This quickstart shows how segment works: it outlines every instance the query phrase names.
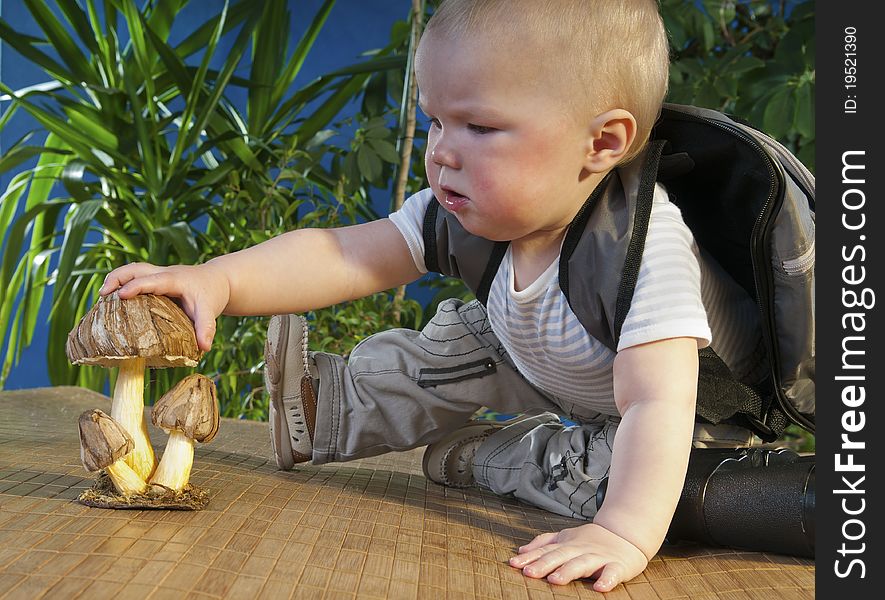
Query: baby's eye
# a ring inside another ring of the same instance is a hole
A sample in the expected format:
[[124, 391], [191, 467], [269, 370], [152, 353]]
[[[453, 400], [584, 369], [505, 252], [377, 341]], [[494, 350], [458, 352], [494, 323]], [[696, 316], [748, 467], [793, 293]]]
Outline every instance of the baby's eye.
[[480, 134], [480, 135], [490, 133], [496, 130], [492, 127], [491, 127], [474, 124], [468, 124], [468, 129], [475, 133]]
[[429, 121], [431, 127], [441, 128], [441, 124], [437, 118], [431, 117], [430, 116]]

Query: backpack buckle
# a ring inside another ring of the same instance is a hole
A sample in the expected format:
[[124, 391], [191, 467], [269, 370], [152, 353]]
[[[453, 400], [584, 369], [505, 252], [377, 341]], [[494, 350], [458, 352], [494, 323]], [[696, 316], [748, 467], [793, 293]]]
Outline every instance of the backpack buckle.
[[778, 436], [771, 427], [766, 424], [762, 419], [750, 414], [745, 414], [743, 415], [753, 431], [765, 442], [771, 442], [777, 439]]

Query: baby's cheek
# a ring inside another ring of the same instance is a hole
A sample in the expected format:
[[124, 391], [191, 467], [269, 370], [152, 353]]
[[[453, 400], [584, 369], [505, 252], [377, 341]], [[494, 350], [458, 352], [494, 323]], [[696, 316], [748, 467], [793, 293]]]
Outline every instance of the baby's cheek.
[[431, 159], [430, 150], [428, 149], [425, 154], [424, 163], [425, 171], [428, 180], [431, 184], [435, 184], [438, 180], [439, 171], [437, 166], [433, 160]]
[[475, 196], [480, 196], [486, 198], [490, 201], [495, 200], [499, 200], [498, 196], [507, 187], [508, 176], [499, 165], [483, 165], [475, 170], [470, 182], [471, 193]]

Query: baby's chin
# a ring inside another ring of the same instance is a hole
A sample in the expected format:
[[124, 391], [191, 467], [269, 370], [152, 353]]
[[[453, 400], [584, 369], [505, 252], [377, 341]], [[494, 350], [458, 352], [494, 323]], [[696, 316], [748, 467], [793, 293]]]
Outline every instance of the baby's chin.
[[467, 232], [475, 236], [480, 237], [495, 242], [510, 242], [512, 238], [504, 236], [496, 223], [489, 219], [484, 219], [478, 216], [475, 212], [468, 209], [452, 213]]

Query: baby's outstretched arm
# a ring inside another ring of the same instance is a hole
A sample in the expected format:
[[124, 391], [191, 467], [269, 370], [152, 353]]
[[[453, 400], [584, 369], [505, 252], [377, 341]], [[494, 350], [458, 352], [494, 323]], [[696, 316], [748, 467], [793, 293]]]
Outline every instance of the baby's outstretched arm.
[[121, 298], [129, 298], [140, 293], [152, 293], [179, 298], [185, 311], [195, 324], [198, 343], [202, 350], [209, 350], [215, 331], [215, 319], [219, 314], [244, 315], [267, 315], [303, 312], [358, 298], [413, 281], [420, 276], [404, 239], [390, 219], [380, 220], [338, 229], [302, 229], [286, 233], [248, 249], [215, 258], [202, 265], [160, 267], [144, 263], [126, 265], [109, 273], [100, 291], [103, 296], [117, 290]]
[[547, 577], [551, 583], [564, 584], [581, 577], [597, 577], [594, 590], [609, 591], [621, 582], [628, 581], [643, 571], [662, 543], [671, 520], [683, 485], [691, 444], [695, 412], [698, 364], [696, 339], [690, 338], [675, 338], [624, 349], [617, 355], [614, 367], [614, 389], [616, 402], [622, 418], [616, 434], [605, 500], [593, 523], [555, 533], [543, 534], [519, 549], [519, 554], [511, 558], [510, 564], [533, 578]]

